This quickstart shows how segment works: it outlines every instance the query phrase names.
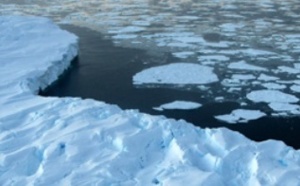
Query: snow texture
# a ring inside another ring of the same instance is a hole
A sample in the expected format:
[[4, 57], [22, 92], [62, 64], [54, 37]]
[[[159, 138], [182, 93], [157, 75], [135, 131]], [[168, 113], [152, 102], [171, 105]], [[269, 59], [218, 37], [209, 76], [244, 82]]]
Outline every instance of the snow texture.
[[[225, 129], [202, 129], [182, 121], [177, 121], [158, 116], [152, 116], [132, 110], [123, 111], [119, 107], [90, 99], [70, 98], [45, 98], [36, 95], [37, 91], [46, 87], [54, 81], [69, 65], [78, 52], [77, 39], [74, 35], [61, 30], [47, 19], [34, 17], [2, 17], [0, 19], [1, 40], [0, 51], [0, 149], [0, 185], [150, 185], [209, 185], [213, 186], [238, 185], [297, 185], [300, 181], [300, 152], [293, 149], [280, 142], [271, 140], [259, 143], [251, 141], [238, 133]], [[206, 70], [211, 73], [211, 68]], [[202, 66], [196, 66], [203, 70]]]

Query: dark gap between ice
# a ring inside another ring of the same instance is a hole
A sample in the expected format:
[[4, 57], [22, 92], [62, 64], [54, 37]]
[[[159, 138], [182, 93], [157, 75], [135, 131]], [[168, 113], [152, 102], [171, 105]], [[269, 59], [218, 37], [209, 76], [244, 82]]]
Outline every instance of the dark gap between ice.
[[[166, 53], [162, 56], [153, 56], [142, 50], [128, 48], [116, 47], [110, 40], [104, 39], [100, 33], [84, 28], [67, 25], [62, 25], [62, 28], [74, 33], [80, 37], [80, 54], [72, 63], [71, 67], [54, 83], [45, 90], [39, 93], [43, 96], [51, 96], [64, 97], [68, 96], [86, 98], [91, 98], [111, 104], [116, 104], [123, 109], [137, 109], [142, 112], [154, 115], [164, 115], [170, 118], [183, 119], [203, 128], [207, 127], [212, 128], [225, 127], [243, 134], [250, 139], [257, 141], [272, 139], [280, 140], [297, 149], [300, 148], [300, 117], [291, 117], [287, 118], [281, 117], [266, 117], [246, 123], [236, 124], [229, 124], [216, 120], [214, 116], [222, 114], [228, 114], [234, 109], [239, 108], [239, 104], [233, 102], [221, 103], [209, 103], [198, 109], [190, 110], [166, 110], [162, 112], [156, 111], [151, 108], [153, 107], [176, 100], [182, 100], [193, 101], [203, 103], [203, 99], [201, 99], [199, 93], [190, 91], [188, 92], [175, 89], [165, 88], [137, 88], [132, 85], [132, 76], [136, 73], [144, 69], [154, 65], [167, 64], [173, 60], [171, 55]], [[152, 63], [145, 63], [150, 60]]]

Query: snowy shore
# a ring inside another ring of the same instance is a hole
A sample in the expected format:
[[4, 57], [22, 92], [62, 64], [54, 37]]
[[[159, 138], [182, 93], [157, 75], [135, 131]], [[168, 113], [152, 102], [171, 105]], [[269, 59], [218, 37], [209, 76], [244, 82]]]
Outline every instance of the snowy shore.
[[187, 183], [191, 185], [250, 185], [298, 185], [300, 181], [300, 152], [293, 149], [279, 142], [269, 140], [261, 143], [251, 141], [239, 134], [223, 128], [219, 129], [202, 129], [182, 121], [178, 121], [140, 113], [134, 110], [122, 110], [116, 106], [89, 99], [83, 100], [79, 98], [46, 98], [35, 95], [39, 89], [43, 89], [56, 80], [61, 73], [69, 66], [72, 59], [78, 54], [77, 37], [60, 29], [47, 19], [32, 17], [17, 17], [5, 16], [0, 18], [0, 88], [0, 185], [182, 185]]

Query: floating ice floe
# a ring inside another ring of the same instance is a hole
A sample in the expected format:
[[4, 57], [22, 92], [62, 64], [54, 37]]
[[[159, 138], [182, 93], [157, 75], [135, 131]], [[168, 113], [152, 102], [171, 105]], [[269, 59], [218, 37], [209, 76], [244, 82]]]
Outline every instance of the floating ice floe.
[[187, 57], [191, 56], [195, 54], [195, 52], [186, 51], [184, 52], [179, 52], [171, 53], [176, 57], [185, 59], [183, 58], [189, 58]]
[[[258, 143], [248, 139], [238, 133], [224, 128], [216, 129], [201, 129], [183, 121], [177, 121], [160, 116], [153, 116], [140, 113], [134, 110], [122, 110], [116, 106], [89, 99], [71, 98], [47, 98], [35, 95], [39, 89], [43, 89], [56, 80], [63, 71], [69, 66], [71, 61], [78, 53], [77, 37], [60, 29], [47, 19], [32, 17], [0, 17], [1, 42], [0, 49], [0, 180], [0, 185], [155, 185], [182, 185], [187, 183], [192, 186], [201, 185], [291, 185], [299, 183], [300, 167], [300, 152], [293, 149], [278, 141], [270, 140]], [[203, 68], [210, 72], [212, 68]], [[81, 5], [87, 1], [80, 1]], [[218, 79], [215, 75], [213, 80]]]
[[199, 56], [198, 59], [199, 62], [204, 62], [217, 61], [215, 62], [222, 61], [229, 61], [230, 59], [230, 58], [224, 55], [201, 55], [203, 56]]
[[119, 34], [114, 36], [111, 38], [118, 39], [132, 39], [137, 38], [137, 35], [131, 34]]
[[215, 116], [216, 119], [229, 123], [245, 123], [251, 120], [255, 120], [260, 118], [266, 116], [266, 114], [258, 110], [252, 110], [240, 109], [236, 109], [238, 110], [233, 110], [230, 114], [220, 115], [219, 116]]
[[186, 101], [181, 101], [177, 100], [179, 101], [175, 101], [158, 106], [160, 107], [155, 107], [152, 109], [160, 111], [165, 110], [179, 109], [182, 110], [188, 110], [200, 108], [202, 105], [202, 104], [194, 102]]
[[207, 84], [219, 81], [217, 75], [213, 72], [213, 68], [201, 65], [190, 63], [175, 63], [171, 64], [150, 68], [142, 71], [133, 76], [133, 83], [137, 85], [144, 84]]
[[274, 83], [271, 82], [267, 83], [263, 83], [262, 86], [268, 89], [284, 89], [288, 86], [282, 84]]
[[117, 31], [113, 32], [116, 33], [131, 33], [140, 32], [146, 29], [144, 27], [136, 26], [126, 26], [128, 27], [121, 28]]
[[260, 76], [256, 79], [264, 81], [271, 81], [281, 79], [277, 77], [264, 74], [260, 74]]
[[245, 80], [249, 80], [256, 79], [256, 76], [255, 76], [251, 74], [233, 74], [232, 77], [232, 79]]
[[269, 71], [265, 68], [249, 64], [244, 61], [239, 61], [241, 62], [234, 62], [229, 64], [228, 67], [228, 68], [233, 69], [243, 70], [256, 71]]
[[298, 113], [299, 115], [300, 111], [300, 107], [299, 105], [286, 103], [271, 102], [268, 106], [273, 110], [279, 112], [284, 112], [282, 111], [296, 114]]
[[220, 27], [221, 28], [223, 32], [235, 32], [239, 29], [243, 28], [245, 25], [242, 23], [223, 23], [225, 24], [221, 24]]
[[300, 92], [300, 85], [293, 85], [289, 88], [293, 91], [296, 92]]
[[249, 93], [248, 93], [246, 97], [250, 100], [256, 103], [260, 102], [271, 103], [275, 102], [280, 103], [295, 103], [299, 101], [299, 99], [295, 96], [290, 94], [284, 93], [280, 91], [276, 90], [257, 90]]
[[294, 74], [298, 74], [300, 73], [300, 69], [290, 67], [286, 66], [280, 66], [275, 70], [274, 71], [274, 72], [279, 73], [285, 73]]

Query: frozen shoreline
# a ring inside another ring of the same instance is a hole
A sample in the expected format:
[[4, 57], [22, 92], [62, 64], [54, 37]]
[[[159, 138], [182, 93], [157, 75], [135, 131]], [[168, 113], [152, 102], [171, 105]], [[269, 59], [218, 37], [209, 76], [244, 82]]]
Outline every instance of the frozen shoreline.
[[45, 98], [35, 95], [39, 88], [44, 88], [53, 82], [67, 68], [71, 61], [77, 54], [77, 38], [73, 35], [61, 30], [47, 19], [31, 17], [0, 17], [1, 41], [0, 51], [1, 55], [0, 80], [0, 181], [1, 185], [76, 185], [89, 184], [110, 185], [114, 184], [129, 185], [150, 185], [154, 184], [169, 185], [181, 185], [188, 182], [192, 185], [287, 185], [299, 183], [300, 165], [300, 151], [296, 151], [280, 142], [270, 140], [260, 143], [253, 142], [239, 134], [223, 128], [219, 129], [201, 129], [185, 122], [140, 113], [133, 110], [124, 111], [116, 106], [88, 99], [84, 100], [77, 98]]

